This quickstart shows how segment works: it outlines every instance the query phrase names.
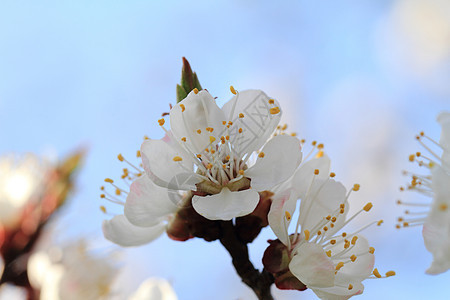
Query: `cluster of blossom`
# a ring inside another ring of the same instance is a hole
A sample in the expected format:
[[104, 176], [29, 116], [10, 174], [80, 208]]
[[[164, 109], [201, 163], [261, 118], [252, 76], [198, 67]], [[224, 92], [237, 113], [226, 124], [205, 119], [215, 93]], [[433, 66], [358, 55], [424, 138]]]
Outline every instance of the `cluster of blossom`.
[[[396, 228], [418, 226], [423, 226], [423, 237], [426, 248], [433, 256], [433, 262], [426, 272], [429, 274], [439, 274], [446, 271], [450, 268], [450, 112], [443, 112], [438, 115], [437, 120], [441, 127], [441, 136], [439, 142], [436, 141], [422, 132], [415, 138], [427, 153], [416, 152], [408, 157], [410, 161], [427, 170], [426, 174], [420, 174], [412, 172], [406, 172], [404, 173], [411, 176], [411, 180], [406, 189], [415, 191], [427, 197], [422, 202], [410, 202], [398, 200], [398, 204], [409, 207], [405, 212], [405, 216], [398, 219], [399, 223]], [[405, 187], [399, 188], [403, 191]]]
[[[137, 156], [142, 158], [142, 164], [135, 166], [119, 154], [119, 160], [128, 163], [131, 169], [125, 168], [121, 177], [130, 187], [129, 191], [122, 188], [109, 178], [104, 180], [112, 186], [114, 192], [108, 192], [103, 186], [101, 198], [124, 206], [124, 213], [103, 222], [103, 231], [106, 238], [115, 243], [124, 246], [136, 246], [148, 243], [166, 231], [170, 238], [181, 241], [196, 237], [210, 241], [223, 238], [223, 223], [232, 220], [239, 240], [246, 243], [251, 242], [259, 233], [262, 227], [269, 225], [278, 239], [271, 242], [263, 257], [264, 266], [278, 288], [302, 290], [310, 288], [322, 299], [346, 299], [363, 292], [362, 281], [368, 278], [388, 277], [395, 274], [392, 270], [382, 276], [374, 266], [374, 249], [359, 232], [372, 225], [380, 225], [383, 221], [374, 221], [354, 232], [345, 232], [344, 227], [356, 217], [370, 210], [373, 204], [368, 203], [351, 217], [346, 217], [349, 210], [348, 200], [351, 193], [360, 189], [356, 183], [348, 193], [342, 184], [334, 180], [335, 174], [330, 171], [330, 160], [323, 150], [323, 145], [313, 142], [313, 149], [304, 156], [301, 149], [305, 141], [285, 133], [286, 126], [280, 126], [281, 109], [279, 103], [259, 90], [237, 91], [231, 86], [232, 98], [221, 109], [207, 90], [194, 89], [181, 101], [172, 108], [169, 114], [170, 129], [165, 127], [166, 122], [164, 118], [157, 121], [166, 134], [162, 140], [145, 139]], [[300, 202], [298, 216], [293, 233], [289, 233], [289, 227], [298, 203]]]

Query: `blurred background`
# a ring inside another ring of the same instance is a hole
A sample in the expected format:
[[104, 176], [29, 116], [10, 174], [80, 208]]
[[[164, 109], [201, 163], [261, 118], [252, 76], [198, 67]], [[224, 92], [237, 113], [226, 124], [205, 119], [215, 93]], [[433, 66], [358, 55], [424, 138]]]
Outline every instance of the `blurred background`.
[[[188, 58], [202, 85], [222, 104], [230, 98], [229, 85], [241, 90], [252, 88], [261, 89], [281, 103], [288, 128], [309, 141], [316, 140], [324, 143], [338, 178], [349, 188], [355, 183], [361, 184], [361, 190], [350, 198], [354, 212], [370, 200], [375, 204], [371, 214], [360, 217], [351, 225], [356, 229], [373, 220], [385, 219], [383, 226], [367, 229], [364, 234], [376, 249], [376, 265], [381, 272], [396, 270], [397, 276], [386, 279], [365, 281], [365, 292], [357, 299], [447, 299], [450, 292], [450, 272], [435, 276], [424, 275], [432, 258], [423, 245], [420, 227], [395, 230], [396, 219], [404, 211], [394, 203], [398, 198], [412, 200], [421, 197], [413, 193], [399, 193], [399, 187], [408, 181], [401, 170], [414, 168], [408, 161], [408, 154], [422, 150], [413, 136], [422, 130], [438, 141], [441, 129], [434, 119], [441, 110], [450, 110], [450, 2], [446, 0], [366, 0], [317, 2], [305, 1], [186, 1], [11, 1], [0, 1], [0, 153], [30, 152], [61, 158], [79, 145], [88, 149], [87, 158], [78, 176], [76, 190], [69, 204], [60, 213], [55, 232], [63, 242], [85, 235], [103, 252], [119, 251], [124, 272], [119, 279], [119, 284], [132, 292], [146, 277], [155, 276], [169, 279], [180, 299], [256, 299], [235, 273], [228, 255], [218, 242], [208, 243], [198, 239], [180, 243], [163, 236], [151, 244], [136, 248], [122, 249], [105, 240], [101, 232], [101, 221], [112, 217], [102, 213], [98, 206], [105, 205], [110, 213], [121, 213], [120, 206], [109, 205], [99, 198], [104, 177], [119, 178], [123, 166], [116, 158], [118, 153], [133, 158], [145, 135], [156, 139], [164, 136], [156, 120], [176, 102], [175, 86], [179, 82], [182, 56]], [[260, 259], [269, 239], [275, 236], [267, 228], [250, 247], [253, 263], [261, 268]], [[273, 287], [275, 299], [316, 299], [312, 292], [280, 291]]]

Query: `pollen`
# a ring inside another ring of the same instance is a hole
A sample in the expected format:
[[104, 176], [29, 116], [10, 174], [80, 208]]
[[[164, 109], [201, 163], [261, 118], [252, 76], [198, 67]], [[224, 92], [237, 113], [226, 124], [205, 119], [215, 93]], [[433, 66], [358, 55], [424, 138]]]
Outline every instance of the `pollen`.
[[359, 191], [360, 187], [360, 185], [358, 184], [354, 184], [353, 189], [353, 191]]
[[184, 142], [186, 142], [186, 137], [182, 137], [181, 140]]
[[290, 221], [291, 219], [291, 214], [287, 211], [285, 211], [285, 216], [287, 221]]
[[395, 271], [389, 271], [385, 273], [386, 278], [387, 277], [390, 277], [396, 275]]
[[224, 137], [226, 138], [224, 139], [229, 140], [230, 138], [230, 136], [228, 135]]
[[350, 258], [353, 263], [357, 258], [357, 256], [353, 254]]
[[343, 236], [345, 238], [347, 235], [346, 231], [345, 233], [344, 231], [342, 234], [342, 238]]
[[195, 94], [199, 94], [197, 93], [199, 92], [197, 88], [194, 88], [193, 91]]
[[319, 174], [319, 170], [317, 169], [315, 169], [314, 172], [315, 175], [318, 175]]
[[182, 110], [183, 113], [185, 110], [185, 105], [184, 104], [180, 104], [180, 106]]
[[137, 158], [141, 157], [141, 152], [138, 150], [137, 149], [136, 156]]
[[327, 221], [331, 220], [331, 216], [329, 214], [326, 218], [326, 220], [329, 220]]
[[202, 157], [201, 154], [197, 154], [197, 158], [201, 159], [200, 158]]
[[331, 257], [331, 250], [327, 250], [329, 251], [326, 251], [326, 255], [329, 257]]
[[121, 195], [121, 190], [120, 189], [116, 189], [115, 192], [116, 195], [119, 196]]
[[226, 125], [226, 121], [222, 121], [222, 124], [225, 125]]
[[408, 156], [410, 157], [408, 158], [410, 162], [413, 162], [415, 160], [415, 156], [416, 155], [412, 154]]
[[270, 108], [270, 114], [278, 114], [280, 112], [280, 108], [278, 107], [272, 107], [274, 108]]
[[233, 124], [232, 120], [231, 122], [230, 120], [228, 123], [229, 126], [232, 126]]
[[339, 270], [344, 266], [344, 262], [340, 262], [336, 265], [335, 269], [338, 270]]
[[352, 290], [353, 289], [353, 285], [351, 284], [349, 284], [348, 289], [348, 290]]
[[274, 102], [274, 99], [269, 99], [268, 103], [270, 104], [274, 104], [275, 100]]
[[318, 152], [315, 157], [318, 158], [319, 158], [323, 157], [324, 153], [322, 150]]
[[329, 176], [332, 178], [333, 178], [337, 175], [333, 172], [331, 172]]
[[182, 158], [179, 156], [175, 156], [173, 159], [173, 161], [177, 162], [182, 161]]
[[244, 118], [244, 114], [243, 113], [239, 113], [239, 118]]
[[233, 86], [230, 86], [230, 90], [232, 93], [232, 94], [236, 95], [237, 93], [237, 92]]
[[367, 203], [364, 207], [363, 210], [367, 212], [370, 211], [370, 210], [373, 206], [371, 202]]
[[106, 214], [107, 212], [106, 208], [104, 207], [106, 206], [101, 206], [99, 207], [102, 212]]
[[106, 197], [105, 194], [101, 194], [100, 197], [101, 199], [102, 197], [102, 199]]
[[373, 271], [373, 275], [378, 278], [381, 278], [382, 277], [378, 270], [377, 269], [376, 267]]
[[100, 188], [102, 191], [106, 189], [104, 188], [106, 187], [102, 186]]
[[258, 157], [263, 158], [265, 156], [264, 152], [260, 152], [258, 155]]
[[330, 240], [330, 244], [332, 245], [336, 244], [336, 240], [332, 239], [334, 240]]
[[104, 181], [108, 183], [113, 183], [114, 181], [113, 180], [109, 178], [105, 178], [105, 180]]
[[238, 132], [241, 133], [243, 132], [242, 128], [239, 128]]
[[324, 144], [322, 143], [318, 145], [317, 148], [319, 149], [323, 149], [324, 148]]
[[201, 134], [201, 130], [199, 128], [197, 131], [198, 134]]
[[210, 138], [210, 143], [212, 143], [216, 140], [215, 137], [211, 136], [210, 136], [209, 140]]
[[163, 119], [159, 119], [158, 122], [160, 126], [163, 126], [165, 124], [165, 120], [162, 118]]
[[326, 226], [324, 227], [323, 228], [324, 231], [328, 231], [328, 227]]
[[305, 236], [305, 240], [308, 241], [310, 237], [310, 233], [309, 230], [305, 230], [304, 232]]
[[123, 162], [124, 160], [124, 156], [123, 158], [122, 154], [118, 154], [117, 158], [118, 158], [119, 161]]
[[239, 174], [242, 175], [244, 175], [244, 170], [240, 169], [242, 170], [239, 170]]
[[351, 244], [354, 245], [355, 245], [356, 242], [358, 238], [357, 236], [354, 236], [351, 241]]
[[336, 222], [337, 218], [336, 217], [332, 217], [331, 220], [331, 222], [334, 222], [332, 223]]
[[369, 252], [370, 254], [374, 254], [375, 250], [375, 248], [373, 247], [369, 247]]

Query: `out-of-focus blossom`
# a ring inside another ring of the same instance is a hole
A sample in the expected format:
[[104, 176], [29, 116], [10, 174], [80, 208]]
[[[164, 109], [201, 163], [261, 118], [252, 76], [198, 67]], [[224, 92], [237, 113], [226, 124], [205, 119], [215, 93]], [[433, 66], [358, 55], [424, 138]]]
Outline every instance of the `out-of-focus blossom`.
[[30, 258], [28, 264], [28, 277], [33, 287], [38, 290], [40, 299], [56, 300], [63, 299], [85, 299], [89, 300], [102, 299], [107, 299], [111, 294], [111, 287], [117, 271], [116, 267], [112, 263], [110, 258], [95, 256], [89, 252], [85, 241], [82, 240], [62, 248], [52, 248], [46, 251], [40, 251], [33, 254]]
[[143, 282], [135, 293], [128, 298], [128, 300], [176, 300], [178, 299], [172, 287], [168, 281], [160, 278], [149, 278]]
[[[442, 128], [440, 141], [436, 142], [422, 132], [417, 136], [417, 140], [425, 149], [427, 153], [418, 152], [409, 156], [409, 160], [416, 163], [421, 167], [428, 169], [429, 174], [423, 175], [408, 172], [412, 177], [411, 181], [407, 188], [428, 196], [424, 202], [407, 202], [398, 200], [399, 204], [414, 208], [421, 207], [418, 211], [409, 209], [405, 211], [405, 217], [400, 217], [398, 227], [423, 226], [423, 236], [426, 248], [433, 254], [433, 262], [426, 272], [429, 274], [438, 274], [447, 271], [450, 267], [450, 112], [443, 112], [438, 115], [437, 119]], [[432, 147], [436, 147], [441, 154], [436, 153]]]
[[[350, 192], [346, 193], [345, 187], [333, 179], [335, 173], [329, 173], [330, 162], [327, 156], [321, 154], [300, 166], [292, 180], [292, 189], [287, 191], [278, 197], [274, 197], [271, 209], [269, 213], [269, 224], [280, 241], [273, 241], [266, 251], [263, 260], [266, 269], [275, 275], [275, 282], [279, 288], [304, 290], [305, 286], [311, 289], [322, 299], [347, 299], [354, 295], [361, 294], [364, 288], [361, 282], [368, 278], [382, 277], [374, 267], [374, 248], [370, 247], [368, 241], [358, 233], [374, 224], [380, 225], [383, 221], [375, 221], [352, 233], [344, 232], [343, 228], [358, 215], [371, 209], [373, 204], [369, 203], [351, 217], [347, 219], [348, 205], [348, 199], [351, 192], [359, 190], [359, 185], [355, 185]], [[301, 199], [300, 210], [293, 234], [289, 234], [288, 229], [299, 198]], [[395, 272], [389, 271], [385, 276], [392, 276]]]

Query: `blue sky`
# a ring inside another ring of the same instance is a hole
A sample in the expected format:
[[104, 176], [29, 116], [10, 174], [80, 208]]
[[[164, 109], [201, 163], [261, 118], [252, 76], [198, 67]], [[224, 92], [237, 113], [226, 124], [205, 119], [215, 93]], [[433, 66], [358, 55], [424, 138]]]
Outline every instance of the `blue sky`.
[[[450, 92], [445, 84], [450, 78], [450, 53], [439, 33], [450, 33], [450, 11], [443, 1], [343, 1], [321, 4], [310, 1], [246, 1], [55, 1], [0, 1], [0, 153], [15, 152], [56, 153], [61, 157], [80, 146], [89, 148], [89, 152], [71, 203], [61, 214], [60, 234], [66, 238], [87, 235], [107, 250], [118, 248], [103, 240], [99, 225], [105, 217], [100, 211], [99, 187], [105, 177], [119, 177], [122, 166], [115, 158], [119, 152], [131, 158], [139, 147], [144, 134], [156, 139], [163, 135], [156, 122], [175, 100], [175, 86], [179, 80], [182, 55], [189, 59], [202, 84], [223, 103], [230, 98], [229, 85], [241, 90], [251, 88], [261, 89], [280, 102], [291, 129], [311, 141], [316, 138], [324, 143], [338, 177], [348, 188], [357, 181], [363, 188], [353, 199], [355, 208], [368, 201], [374, 202], [373, 219], [385, 218], [385, 227], [367, 230], [366, 235], [377, 249], [377, 265], [383, 270], [396, 269], [398, 276], [384, 280], [368, 280], [365, 293], [359, 299], [378, 299], [387, 295], [393, 299], [444, 299], [449, 292], [449, 272], [435, 277], [423, 274], [431, 259], [423, 244], [419, 228], [397, 231], [393, 229], [395, 218], [403, 211], [393, 204], [398, 197], [415, 198], [414, 194], [400, 195], [397, 187], [406, 182], [400, 171], [411, 166], [407, 162], [408, 153], [419, 150], [413, 136], [422, 129], [438, 140], [439, 127], [434, 120], [438, 112], [450, 108]], [[128, 276], [123, 282], [130, 290], [147, 276], [160, 276], [171, 279], [180, 299], [253, 299], [249, 290], [238, 281], [226, 252], [217, 244], [198, 240], [180, 243], [162, 237], [150, 245], [121, 251]], [[268, 229], [251, 247], [251, 254], [256, 264], [272, 235]], [[314, 298], [312, 292], [276, 292], [280, 299]], [[409, 28], [433, 26], [429, 31], [409, 32]], [[108, 205], [110, 211], [120, 213], [120, 208]], [[440, 18], [448, 22], [431, 22]]]

